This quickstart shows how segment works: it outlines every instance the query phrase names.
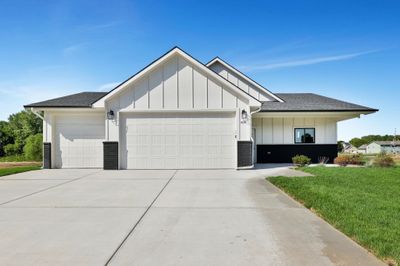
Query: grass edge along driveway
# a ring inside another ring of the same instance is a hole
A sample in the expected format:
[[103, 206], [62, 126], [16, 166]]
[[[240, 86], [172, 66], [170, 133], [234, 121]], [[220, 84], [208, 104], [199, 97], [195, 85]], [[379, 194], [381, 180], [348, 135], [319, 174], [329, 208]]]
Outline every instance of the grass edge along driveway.
[[392, 168], [345, 168], [311, 167], [300, 169], [315, 176], [307, 177], [269, 177], [268, 180], [328, 222], [390, 265], [400, 265], [400, 167]]
[[19, 166], [21, 167], [4, 168], [0, 169], [0, 177], [15, 174], [30, 171], [34, 170], [38, 170], [42, 168], [39, 166]]

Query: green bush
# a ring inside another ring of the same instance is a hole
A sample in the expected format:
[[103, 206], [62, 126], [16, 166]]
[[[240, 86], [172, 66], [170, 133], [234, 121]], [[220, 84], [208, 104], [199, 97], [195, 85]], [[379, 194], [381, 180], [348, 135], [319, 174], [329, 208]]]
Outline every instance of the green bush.
[[395, 166], [395, 162], [391, 156], [387, 154], [383, 153], [381, 153], [376, 156], [373, 161], [373, 166], [382, 167], [391, 167]]
[[6, 145], [5, 145], [3, 149], [4, 149], [4, 152], [6, 156], [10, 156], [19, 154], [20, 152], [19, 145], [17, 144], [8, 144]]
[[38, 133], [38, 134], [30, 136], [26, 139], [26, 143], [24, 147], [24, 154], [26, 159], [28, 160], [37, 161], [41, 161], [42, 159], [42, 142], [43, 138], [41, 133]]
[[0, 162], [25, 162], [26, 160], [24, 155], [23, 154], [20, 154], [16, 155], [6, 156], [0, 157]]
[[335, 158], [334, 163], [339, 165], [341, 166], [345, 166], [349, 164], [354, 165], [362, 165], [365, 163], [363, 158], [362, 155], [358, 154], [342, 154]]
[[309, 164], [311, 163], [311, 159], [308, 157], [304, 155], [297, 155], [293, 157], [292, 158], [293, 164], [300, 166], [304, 166]]

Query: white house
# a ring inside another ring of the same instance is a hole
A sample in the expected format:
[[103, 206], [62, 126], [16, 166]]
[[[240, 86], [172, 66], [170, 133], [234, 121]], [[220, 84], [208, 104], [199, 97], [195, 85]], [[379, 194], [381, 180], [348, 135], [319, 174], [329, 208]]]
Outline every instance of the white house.
[[368, 145], [364, 144], [362, 145], [357, 149], [357, 153], [359, 153], [363, 154], [367, 153], [367, 146]]
[[109, 92], [84, 92], [24, 106], [40, 115], [39, 111], [43, 111], [44, 164], [45, 168], [93, 168], [116, 169], [187, 169], [210, 168], [232, 168], [251, 167], [255, 162], [264, 163], [290, 162], [293, 155], [300, 154], [308, 155], [315, 161], [321, 156], [329, 157], [332, 162], [337, 153], [337, 122], [378, 111], [370, 108], [310, 93], [294, 94], [273, 93], [219, 58], [215, 58], [207, 64], [203, 64], [179, 48], [175, 47]]
[[366, 149], [366, 153], [369, 154], [375, 154], [385, 152], [383, 153], [400, 154], [400, 141], [376, 141], [367, 145]]
[[342, 145], [344, 154], [345, 153], [351, 153], [356, 154], [354, 153], [359, 153], [359, 149], [358, 149], [351, 144], [347, 142], [343, 142]]

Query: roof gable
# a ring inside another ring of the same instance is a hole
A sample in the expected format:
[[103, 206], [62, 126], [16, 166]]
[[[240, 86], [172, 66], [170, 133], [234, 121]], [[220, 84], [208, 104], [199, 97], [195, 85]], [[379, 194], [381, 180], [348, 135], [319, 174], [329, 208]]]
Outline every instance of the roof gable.
[[[206, 64], [206, 66], [221, 75], [225, 78], [229, 80], [232, 75], [236, 76], [234, 78], [237, 83], [236, 85], [245, 91], [251, 94], [251, 91], [255, 89], [260, 93], [264, 93], [265, 94], [274, 101], [283, 102], [283, 100], [275, 94], [270, 91], [249, 77], [231, 65], [224, 61], [218, 57], [216, 57]], [[220, 65], [223, 69], [223, 70], [227, 71], [226, 77], [219, 68]]]
[[247, 93], [242, 90], [238, 87], [208, 68], [203, 64], [179, 48], [175, 47], [159, 58], [154, 61], [144, 68], [120, 84], [103, 97], [101, 98], [93, 104], [93, 107], [97, 107], [100, 108], [105, 106], [105, 102], [111, 99], [116, 95], [122, 93], [126, 89], [130, 87], [134, 82], [139, 81], [144, 77], [148, 77], [150, 73], [157, 70], [157, 68], [168, 62], [172, 59], [177, 56], [183, 59], [201, 71], [207, 76], [223, 85], [224, 88], [233, 92], [249, 100], [249, 106], [261, 106], [261, 102], [254, 97]]

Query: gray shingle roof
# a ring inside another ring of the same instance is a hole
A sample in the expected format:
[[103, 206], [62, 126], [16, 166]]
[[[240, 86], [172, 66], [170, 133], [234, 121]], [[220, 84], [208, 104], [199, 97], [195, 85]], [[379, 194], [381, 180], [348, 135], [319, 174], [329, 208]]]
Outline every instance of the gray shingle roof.
[[29, 104], [24, 106], [25, 108], [36, 107], [42, 107], [53, 108], [51, 107], [60, 108], [89, 108], [95, 102], [102, 97], [108, 93], [106, 92], [82, 92], [80, 93], [74, 94], [61, 97], [40, 102]]
[[400, 146], [400, 141], [375, 141], [372, 143], [375, 143], [381, 146]]
[[367, 107], [327, 97], [311, 93], [275, 93], [278, 97], [284, 100], [284, 102], [263, 102], [261, 112], [312, 112], [353, 111], [367, 111], [374, 112], [379, 110]]

